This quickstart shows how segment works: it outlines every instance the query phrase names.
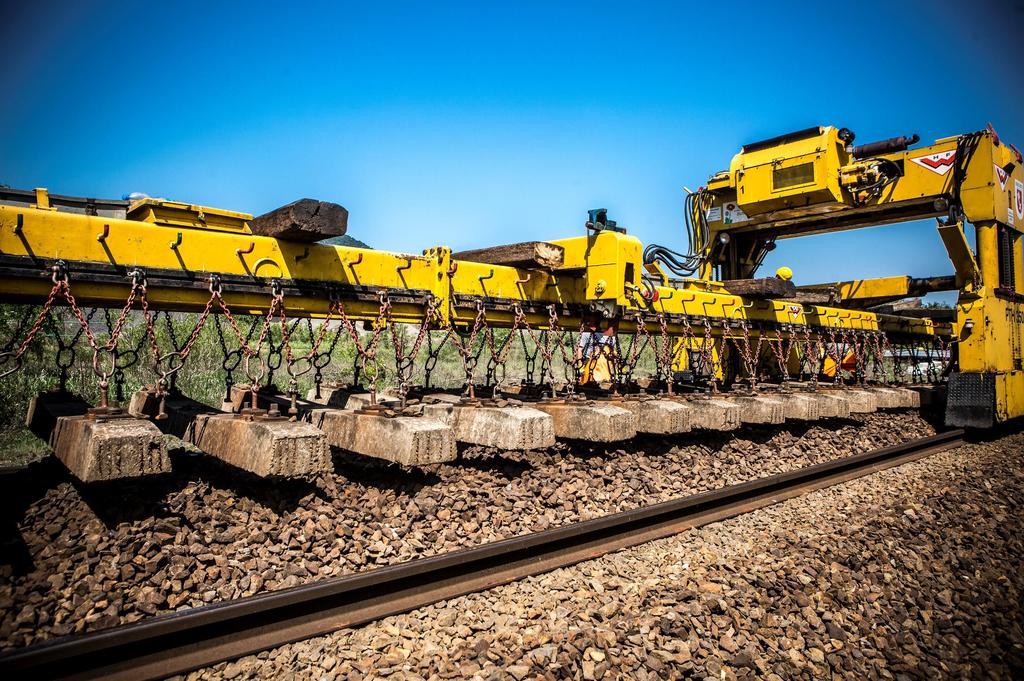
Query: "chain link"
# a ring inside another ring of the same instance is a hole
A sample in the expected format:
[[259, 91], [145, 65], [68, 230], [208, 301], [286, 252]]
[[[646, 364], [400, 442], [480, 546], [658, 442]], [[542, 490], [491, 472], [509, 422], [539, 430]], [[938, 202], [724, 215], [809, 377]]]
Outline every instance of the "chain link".
[[749, 383], [751, 392], [756, 392], [759, 379], [758, 365], [763, 341], [763, 333], [759, 330], [756, 348], [752, 349], [750, 341], [750, 324], [745, 318], [738, 321], [738, 325], [741, 330], [742, 345], [734, 337], [728, 336], [734, 346], [740, 354]]
[[440, 318], [439, 306], [441, 302], [432, 295], [428, 295], [424, 303], [425, 313], [411, 348], [407, 353], [405, 347], [406, 339], [393, 321], [390, 323], [393, 348], [395, 356], [396, 376], [398, 383], [397, 389], [401, 408], [406, 407], [408, 393], [412, 386], [411, 380], [416, 358], [419, 353], [432, 325]]
[[[648, 330], [642, 313], [637, 311], [634, 316], [634, 321], [636, 329], [631, 338], [628, 350], [619, 367], [618, 378], [620, 385], [625, 386], [632, 384], [634, 371], [643, 353], [651, 342], [651, 336]], [[616, 338], [616, 346], [619, 343]]]
[[[715, 344], [712, 335], [712, 327], [710, 318], [704, 316], [703, 321], [704, 332], [699, 352], [701, 369], [700, 374], [708, 373], [708, 383], [711, 394], [718, 393], [718, 374], [721, 367], [722, 358], [720, 354], [716, 360], [714, 349]], [[723, 341], [723, 350], [726, 344]]]
[[465, 340], [460, 337], [454, 326], [449, 322], [446, 326], [446, 333], [445, 340], [449, 340], [459, 353], [463, 364], [465, 379], [463, 394], [470, 398], [475, 398], [474, 380], [475, 370], [479, 360], [479, 353], [474, 357], [472, 348], [476, 345], [477, 338], [481, 329], [487, 326], [485, 309], [482, 302], [477, 302], [477, 311], [470, 332]]
[[[790, 380], [790, 376], [788, 367], [789, 357], [793, 349], [794, 339], [793, 329], [787, 325], [781, 329], [776, 329], [774, 336], [767, 339], [768, 347], [775, 357], [778, 364], [783, 383], [786, 384]], [[783, 338], [782, 331], [786, 331], [786, 338]]]

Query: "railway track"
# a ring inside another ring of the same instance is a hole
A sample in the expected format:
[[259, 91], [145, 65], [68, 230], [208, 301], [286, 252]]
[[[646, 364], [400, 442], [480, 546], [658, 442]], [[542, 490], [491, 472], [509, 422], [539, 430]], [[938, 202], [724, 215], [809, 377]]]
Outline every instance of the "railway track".
[[164, 677], [346, 627], [358, 625], [458, 596], [503, 584], [754, 510], [786, 499], [933, 454], [963, 444], [963, 430], [953, 431], [711, 491], [507, 540], [239, 600], [194, 609], [89, 634], [56, 639], [0, 655], [0, 674], [7, 678], [147, 679]]

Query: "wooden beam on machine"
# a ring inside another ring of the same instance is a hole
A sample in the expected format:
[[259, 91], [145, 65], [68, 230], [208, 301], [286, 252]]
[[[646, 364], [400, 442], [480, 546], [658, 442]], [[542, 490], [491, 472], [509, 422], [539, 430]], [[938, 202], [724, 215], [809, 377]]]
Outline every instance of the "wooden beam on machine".
[[784, 298], [792, 298], [797, 290], [792, 282], [773, 277], [765, 278], [725, 280], [721, 283], [727, 291], [732, 294], [755, 299]]
[[555, 269], [561, 267], [564, 262], [564, 247], [546, 242], [532, 241], [458, 252], [452, 254], [452, 260], [461, 260], [489, 264], [534, 268]]
[[344, 235], [347, 230], [348, 210], [339, 204], [304, 198], [291, 203], [249, 220], [249, 227], [253, 234], [306, 243], [316, 242], [332, 237]]

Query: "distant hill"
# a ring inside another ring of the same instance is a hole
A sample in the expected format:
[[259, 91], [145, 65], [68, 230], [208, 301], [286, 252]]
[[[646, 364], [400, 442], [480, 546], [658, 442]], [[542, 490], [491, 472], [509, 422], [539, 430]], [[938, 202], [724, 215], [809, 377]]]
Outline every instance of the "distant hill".
[[327, 245], [342, 246], [358, 248], [373, 249], [369, 245], [347, 234], [341, 236], [329, 238], [320, 242]]

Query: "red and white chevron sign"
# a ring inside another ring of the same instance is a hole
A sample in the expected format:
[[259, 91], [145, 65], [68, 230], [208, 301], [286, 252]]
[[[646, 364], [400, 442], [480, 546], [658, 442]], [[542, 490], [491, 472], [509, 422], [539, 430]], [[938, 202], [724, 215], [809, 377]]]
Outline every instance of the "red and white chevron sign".
[[1009, 175], [1004, 169], [997, 164], [994, 164], [994, 168], [1001, 190], [1005, 190], [1007, 182]]
[[950, 150], [948, 151], [911, 158], [912, 162], [931, 171], [943, 176], [947, 174], [952, 167], [956, 157], [956, 150]]

